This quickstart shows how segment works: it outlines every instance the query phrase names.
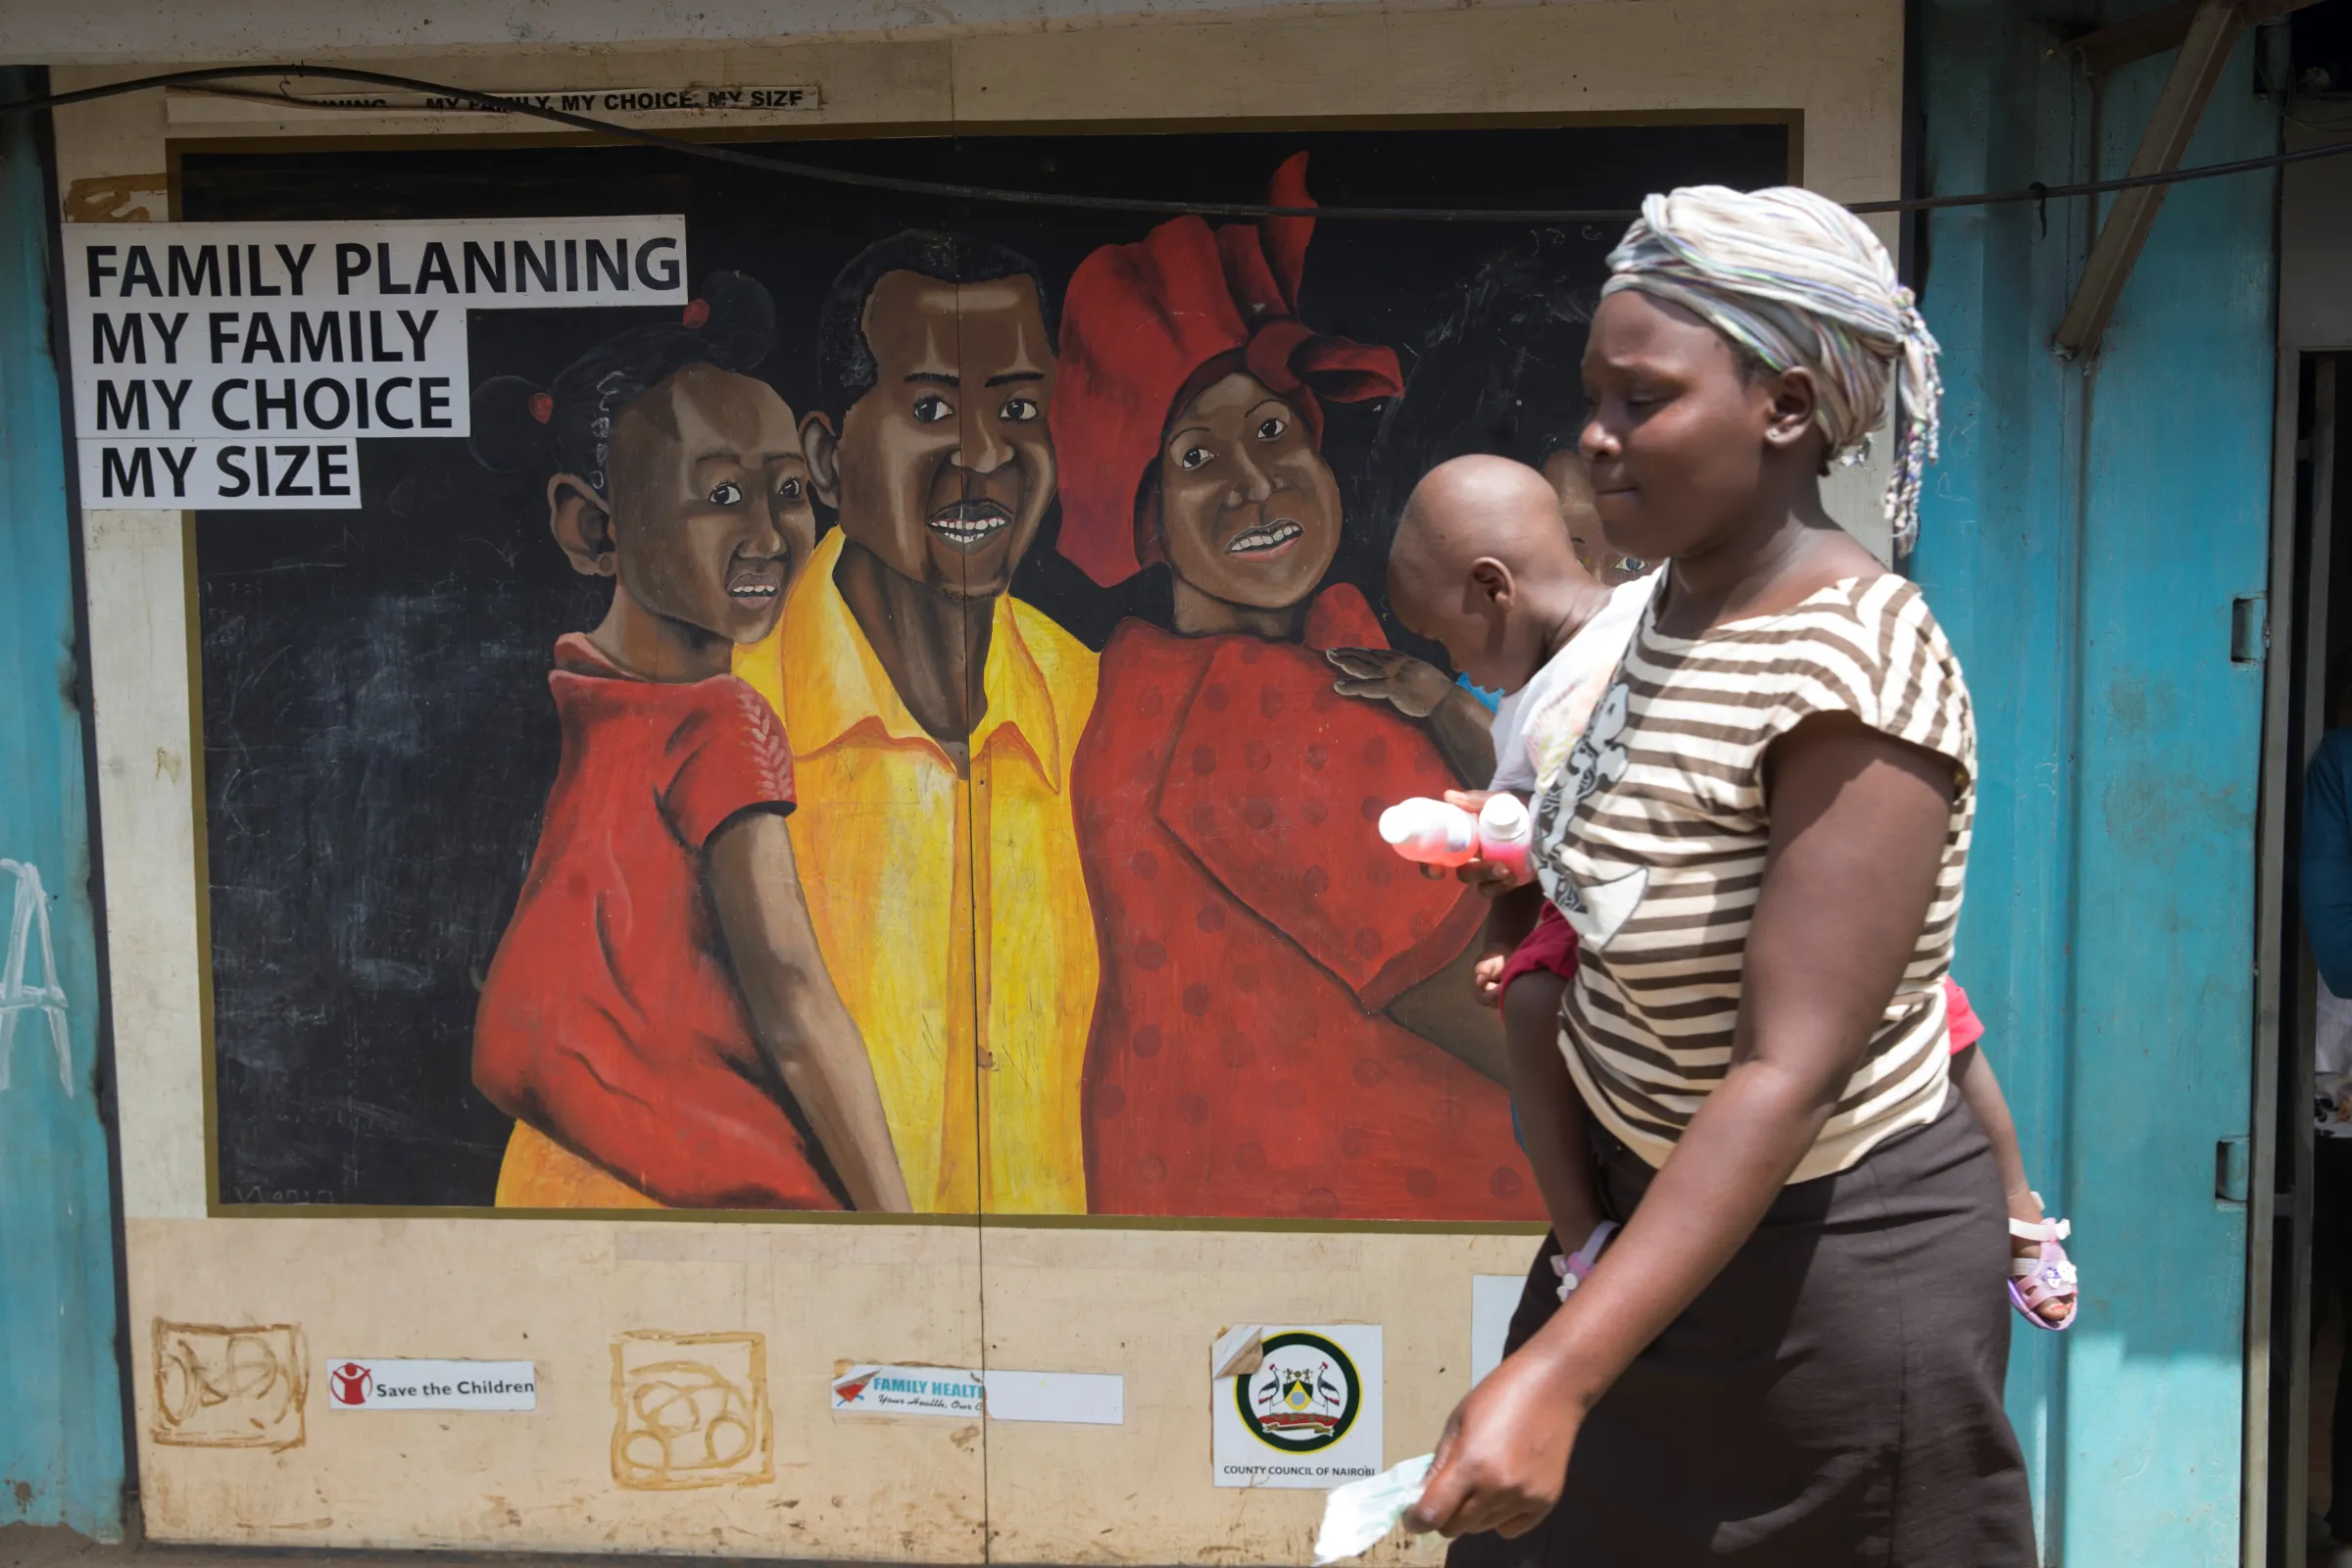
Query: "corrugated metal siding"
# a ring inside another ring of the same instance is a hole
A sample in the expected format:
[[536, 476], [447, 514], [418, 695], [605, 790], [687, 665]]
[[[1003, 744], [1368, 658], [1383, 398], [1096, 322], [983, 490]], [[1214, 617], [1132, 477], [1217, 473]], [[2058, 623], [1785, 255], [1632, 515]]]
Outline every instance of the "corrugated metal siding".
[[[99, 996], [81, 715], [77, 709], [71, 541], [56, 370], [49, 344], [49, 237], [43, 170], [30, 123], [22, 116], [0, 119], [0, 1523], [61, 1524], [103, 1539], [121, 1538], [123, 1459], [120, 1407], [108, 1152], [97, 1084]], [[0, 100], [24, 97], [31, 85], [23, 72], [0, 71]]]

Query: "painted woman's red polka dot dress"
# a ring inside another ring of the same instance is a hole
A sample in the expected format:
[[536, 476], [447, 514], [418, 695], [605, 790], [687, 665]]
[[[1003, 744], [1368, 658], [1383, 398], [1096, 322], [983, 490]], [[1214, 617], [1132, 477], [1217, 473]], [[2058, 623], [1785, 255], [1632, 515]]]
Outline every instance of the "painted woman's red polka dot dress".
[[1386, 850], [1373, 824], [1385, 805], [1455, 786], [1428, 737], [1388, 706], [1338, 696], [1323, 647], [1386, 645], [1378, 621], [1353, 588], [1333, 587], [1311, 606], [1304, 647], [1238, 635], [1187, 639], [1133, 620], [1120, 625], [1102, 657], [1100, 695], [1072, 769], [1079, 837], [1100, 935], [1102, 977], [1088, 1057], [1085, 1106], [1090, 1208], [1108, 1214], [1379, 1219], [1541, 1219], [1541, 1199], [1512, 1134], [1506, 1091], [1379, 1010], [1462, 953], [1483, 917], [1484, 902], [1452, 881], [1430, 881]]

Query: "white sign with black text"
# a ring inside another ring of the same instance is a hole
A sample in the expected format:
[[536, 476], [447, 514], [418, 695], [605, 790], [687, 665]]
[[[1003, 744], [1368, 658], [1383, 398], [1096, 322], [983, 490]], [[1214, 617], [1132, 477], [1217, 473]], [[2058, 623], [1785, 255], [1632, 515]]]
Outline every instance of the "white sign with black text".
[[371, 1411], [421, 1410], [530, 1411], [536, 1408], [535, 1363], [526, 1361], [353, 1358], [330, 1361], [327, 1380], [330, 1407], [339, 1410]]
[[81, 504], [115, 510], [356, 510], [362, 504], [357, 443], [369, 439], [466, 436], [469, 431], [468, 311], [684, 304], [690, 295], [682, 217], [626, 217], [610, 219], [66, 225], [63, 233]]
[[[368, 85], [298, 87], [290, 77], [271, 85], [228, 90], [211, 86], [167, 91], [167, 120], [175, 123], [351, 119], [378, 115], [398, 117], [515, 113], [513, 109], [485, 103], [445, 90], [385, 88]], [[661, 117], [681, 115], [746, 117], [814, 113], [824, 107], [819, 84], [807, 82], [656, 87], [483, 88], [490, 96], [521, 106], [586, 116]]]

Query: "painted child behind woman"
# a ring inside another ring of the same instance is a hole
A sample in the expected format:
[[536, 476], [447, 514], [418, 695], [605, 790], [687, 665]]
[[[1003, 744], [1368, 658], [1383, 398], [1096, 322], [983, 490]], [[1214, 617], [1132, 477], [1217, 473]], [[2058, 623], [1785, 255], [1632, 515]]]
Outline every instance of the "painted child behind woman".
[[906, 1209], [908, 1203], [862, 1039], [837, 996], [814, 943], [784, 820], [794, 804], [790, 749], [769, 706], [730, 672], [731, 650], [767, 634], [815, 534], [794, 414], [770, 386], [745, 373], [767, 354], [774, 310], [761, 286], [741, 274], [715, 273], [677, 323], [631, 329], [591, 350], [544, 390], [502, 376], [474, 393], [473, 449], [494, 469], [544, 475], [549, 528], [578, 573], [613, 580], [610, 610], [595, 630], [559, 639], [550, 680], [564, 732], [563, 757], [525, 886], [491, 965], [477, 1013], [473, 1076], [487, 1097], [518, 1119], [498, 1184], [500, 1206], [651, 1206]]

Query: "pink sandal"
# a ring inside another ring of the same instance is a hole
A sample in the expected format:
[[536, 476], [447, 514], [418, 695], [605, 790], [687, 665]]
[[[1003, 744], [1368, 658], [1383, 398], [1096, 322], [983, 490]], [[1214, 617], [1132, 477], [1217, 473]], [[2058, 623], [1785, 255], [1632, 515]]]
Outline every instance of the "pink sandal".
[[1555, 1254], [1551, 1260], [1554, 1273], [1561, 1281], [1557, 1294], [1563, 1303], [1589, 1274], [1605, 1247], [1620, 1227], [1614, 1222], [1605, 1220], [1599, 1223], [1577, 1251], [1566, 1254]]
[[[2061, 1333], [2073, 1324], [2078, 1310], [2078, 1271], [2060, 1243], [2071, 1235], [2071, 1221], [2046, 1218], [2036, 1223], [2009, 1219], [2009, 1234], [2016, 1239], [2039, 1242], [2038, 1256], [2014, 1258], [2008, 1288], [2014, 1309], [2038, 1329]], [[2052, 1302], [2065, 1303], [2064, 1317], [2055, 1322], [2048, 1321], [2038, 1309]]]

